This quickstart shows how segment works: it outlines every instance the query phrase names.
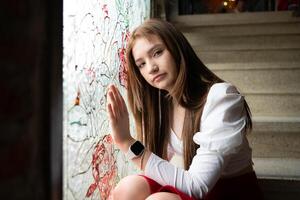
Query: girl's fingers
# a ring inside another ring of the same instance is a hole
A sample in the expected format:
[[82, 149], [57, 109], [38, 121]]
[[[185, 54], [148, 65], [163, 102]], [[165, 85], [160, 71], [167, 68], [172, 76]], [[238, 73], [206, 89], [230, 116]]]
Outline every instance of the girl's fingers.
[[115, 120], [113, 112], [112, 107], [110, 103], [108, 103], [107, 108], [108, 113], [109, 115], [109, 119], [113, 122]]
[[122, 101], [123, 109], [126, 113], [127, 115], [128, 113], [127, 106], [124, 99], [121, 95], [119, 91], [119, 94], [122, 98], [121, 97]]
[[128, 115], [128, 112], [126, 104], [123, 97], [122, 96], [120, 92], [114, 85], [110, 85], [108, 91], [108, 103], [112, 104], [111, 105], [112, 112], [115, 117], [116, 118], [123, 117]]
[[119, 90], [117, 88], [116, 90], [120, 105], [120, 109], [121, 108], [123, 112], [127, 112], [127, 108], [123, 97], [122, 96]]
[[110, 104], [112, 112], [115, 118], [116, 118], [120, 116], [119, 114], [115, 97], [112, 91], [108, 91], [108, 97]]
[[119, 90], [113, 85], [111, 86], [110, 87], [110, 88], [113, 93], [114, 97], [116, 101], [116, 103], [118, 107], [119, 113], [120, 115], [127, 114], [127, 108], [124, 100]]
[[123, 110], [122, 100], [122, 96], [120, 94], [118, 89], [114, 86], [112, 86], [112, 90], [118, 106], [118, 108]]

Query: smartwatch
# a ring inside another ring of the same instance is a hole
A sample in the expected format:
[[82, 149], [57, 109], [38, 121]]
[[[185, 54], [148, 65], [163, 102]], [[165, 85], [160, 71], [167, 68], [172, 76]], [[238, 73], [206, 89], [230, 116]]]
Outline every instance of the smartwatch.
[[126, 157], [131, 160], [131, 159], [136, 158], [140, 156], [141, 156], [145, 149], [144, 145], [139, 141], [135, 141], [129, 148], [128, 152], [126, 153]]

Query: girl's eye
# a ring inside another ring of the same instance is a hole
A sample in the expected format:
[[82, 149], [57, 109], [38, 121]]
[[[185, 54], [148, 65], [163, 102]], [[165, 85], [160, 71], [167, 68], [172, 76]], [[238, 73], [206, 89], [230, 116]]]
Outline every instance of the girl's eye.
[[153, 56], [156, 57], [162, 54], [163, 51], [162, 50], [158, 50], [156, 51], [155, 51]]
[[138, 65], [137, 64], [138, 68], [140, 68], [144, 67], [145, 63], [142, 63]]

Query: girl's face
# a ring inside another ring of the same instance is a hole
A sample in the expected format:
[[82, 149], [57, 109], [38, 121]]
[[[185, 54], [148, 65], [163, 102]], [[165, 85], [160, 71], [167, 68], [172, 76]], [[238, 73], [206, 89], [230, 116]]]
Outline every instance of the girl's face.
[[135, 61], [136, 66], [138, 67], [141, 74], [148, 83], [154, 87], [160, 89], [170, 92], [176, 80], [178, 74], [175, 61], [173, 57], [167, 48], [162, 40], [156, 35], [152, 35], [152, 36], [148, 38], [142, 37], [136, 39], [132, 49], [132, 54]]

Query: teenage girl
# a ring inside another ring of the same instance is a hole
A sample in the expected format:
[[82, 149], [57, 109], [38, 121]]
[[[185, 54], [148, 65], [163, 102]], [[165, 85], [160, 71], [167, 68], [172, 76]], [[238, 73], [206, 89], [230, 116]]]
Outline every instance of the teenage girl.
[[[262, 199], [262, 194], [257, 183], [257, 179], [252, 167], [252, 154], [246, 136], [252, 127], [250, 110], [244, 98], [234, 85], [223, 81], [207, 68], [200, 60], [182, 33], [169, 23], [161, 20], [151, 19], [146, 21], [132, 32], [126, 51], [126, 58], [128, 70], [128, 81], [127, 86], [128, 102], [135, 121], [137, 140], [132, 137], [130, 133], [127, 107], [117, 88], [113, 84], [109, 87], [107, 109], [114, 142], [129, 159], [144, 171], [144, 175], [133, 175], [126, 177], [120, 181], [112, 193], [112, 198], [116, 200], [179, 200], [210, 199], [217, 200], [224, 199], [235, 200]], [[183, 158], [184, 167], [175, 166], [168, 161], [176, 154]]]

